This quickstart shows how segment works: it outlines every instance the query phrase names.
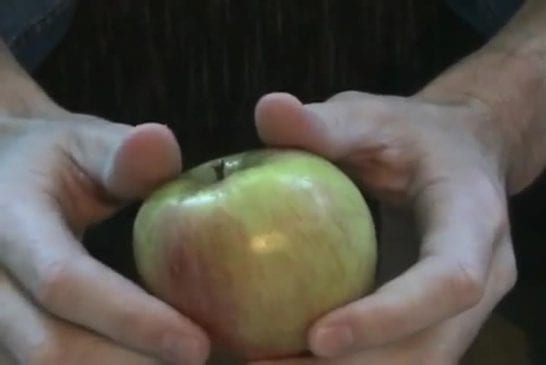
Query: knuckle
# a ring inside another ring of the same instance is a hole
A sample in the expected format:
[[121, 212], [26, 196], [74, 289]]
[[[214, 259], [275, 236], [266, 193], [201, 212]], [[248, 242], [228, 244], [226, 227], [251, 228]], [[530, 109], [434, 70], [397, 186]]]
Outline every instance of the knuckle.
[[118, 336], [122, 337], [133, 336], [145, 337], [150, 331], [150, 325], [147, 320], [147, 316], [140, 314], [132, 308], [126, 308], [120, 312], [115, 321], [115, 328]]
[[495, 266], [492, 274], [494, 282], [494, 289], [502, 296], [511, 291], [516, 284], [518, 277], [518, 272], [515, 255], [511, 247], [511, 242], [507, 246], [498, 248], [505, 251], [500, 254], [503, 254], [499, 261], [500, 264], [496, 265]]
[[140, 306], [127, 306], [115, 308], [116, 316], [112, 317], [109, 326], [109, 332], [112, 337], [117, 338], [121, 338], [132, 339], [135, 343], [139, 343], [143, 346], [151, 348], [161, 346], [161, 342], [166, 332], [166, 328], [171, 328], [171, 324], [161, 318], [160, 312], [152, 312]]
[[481, 219], [480, 223], [489, 228], [497, 234], [505, 232], [509, 226], [509, 219], [506, 199], [502, 189], [497, 186], [490, 177], [484, 175], [483, 171], [469, 171], [467, 175], [470, 180], [468, 186], [472, 186], [473, 191], [472, 196], [472, 204], [474, 208], [474, 216]]
[[63, 259], [49, 264], [44, 268], [38, 280], [35, 296], [38, 302], [48, 309], [56, 307], [57, 303], [61, 303], [63, 300], [64, 293], [69, 292], [73, 276], [73, 270], [70, 261], [66, 259]]
[[328, 101], [348, 101], [357, 100], [365, 96], [366, 94], [362, 92], [354, 90], [348, 90], [336, 94], [329, 98]]
[[57, 144], [68, 150], [68, 152], [72, 152], [72, 149], [76, 148], [82, 143], [80, 130], [82, 129], [81, 127], [69, 126], [67, 127], [59, 128], [56, 132], [55, 138], [57, 142]]
[[497, 196], [496, 192], [490, 190], [489, 194], [484, 194], [484, 200], [481, 206], [485, 208], [487, 214], [483, 215], [483, 219], [489, 219], [492, 231], [494, 232], [496, 236], [505, 232], [509, 225], [509, 221], [507, 208], [504, 200]]
[[[409, 131], [404, 125], [400, 123], [405, 111], [400, 103], [387, 101], [382, 99], [373, 98], [366, 101], [366, 103], [360, 103], [350, 111], [352, 112], [351, 118], [355, 120], [365, 120], [369, 123], [373, 121], [373, 125], [380, 129], [371, 130], [378, 134], [381, 130], [383, 134], [388, 133], [382, 137], [382, 139], [391, 143], [395, 136], [405, 135], [407, 139], [407, 132]], [[388, 126], [394, 126], [395, 124], [396, 128], [388, 128]], [[403, 133], [399, 132], [403, 129]]]
[[469, 264], [464, 262], [456, 262], [453, 266], [448, 275], [445, 284], [451, 289], [456, 303], [459, 303], [460, 306], [464, 308], [469, 308], [475, 306], [481, 299], [484, 293], [484, 278], [480, 271]]
[[499, 275], [499, 279], [501, 290], [504, 294], [512, 290], [516, 284], [518, 279], [518, 271], [514, 258], [514, 261], [506, 266], [503, 271]]
[[407, 326], [408, 319], [404, 312], [394, 307], [392, 308], [388, 308], [381, 314], [384, 316], [385, 320], [383, 324], [383, 331], [385, 332], [385, 336], [397, 331], [401, 329], [404, 331]]

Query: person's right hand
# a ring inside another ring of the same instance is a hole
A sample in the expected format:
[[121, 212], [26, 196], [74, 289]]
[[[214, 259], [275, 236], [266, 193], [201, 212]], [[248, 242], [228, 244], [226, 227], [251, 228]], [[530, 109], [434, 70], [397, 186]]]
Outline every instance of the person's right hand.
[[106, 218], [130, 200], [142, 197], [163, 182], [177, 175], [181, 168], [180, 150], [173, 134], [164, 126], [157, 124], [145, 124], [135, 127], [112, 123], [93, 117], [78, 115], [54, 108], [40, 118], [33, 116], [16, 117], [4, 111], [0, 116], [0, 266], [0, 349], [5, 349], [17, 364], [55, 365], [116, 364], [150, 364], [158, 361], [177, 364], [203, 364], [208, 355], [209, 342], [204, 331], [170, 307], [147, 293], [136, 285], [94, 259], [86, 252], [79, 239], [87, 227]]

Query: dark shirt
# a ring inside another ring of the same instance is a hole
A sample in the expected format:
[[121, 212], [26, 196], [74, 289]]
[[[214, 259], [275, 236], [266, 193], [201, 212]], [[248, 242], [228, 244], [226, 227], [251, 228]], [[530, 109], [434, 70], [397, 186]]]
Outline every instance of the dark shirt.
[[524, 0], [445, 0], [453, 10], [468, 22], [481, 33], [489, 38], [496, 32], [506, 23], [522, 4]]

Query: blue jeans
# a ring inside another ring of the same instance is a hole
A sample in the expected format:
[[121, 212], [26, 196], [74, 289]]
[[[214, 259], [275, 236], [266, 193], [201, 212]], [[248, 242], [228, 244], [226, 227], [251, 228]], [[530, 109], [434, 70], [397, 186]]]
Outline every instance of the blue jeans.
[[489, 38], [505, 24], [519, 8], [523, 4], [524, 0], [446, 0], [449, 6], [460, 16], [473, 26], [479, 32], [484, 36]]
[[[72, 15], [78, 0], [0, 0], [0, 36], [8, 45], [18, 60], [27, 70], [32, 71], [40, 64], [59, 41], [69, 26]], [[523, 0], [446, 0], [453, 10], [471, 24], [486, 37], [490, 36], [500, 28], [520, 6]], [[366, 1], [382, 1], [380, 0], [362, 0]]]
[[0, 36], [8, 46], [21, 64], [30, 72], [38, 67], [63, 36], [67, 29], [77, 4], [77, 0], [0, 0]]

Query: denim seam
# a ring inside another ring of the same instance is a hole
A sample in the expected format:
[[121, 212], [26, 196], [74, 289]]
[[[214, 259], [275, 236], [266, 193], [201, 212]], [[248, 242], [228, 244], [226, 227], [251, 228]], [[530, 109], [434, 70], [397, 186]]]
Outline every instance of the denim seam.
[[9, 46], [13, 48], [17, 48], [23, 46], [25, 42], [25, 40], [29, 38], [28, 35], [32, 32], [38, 32], [42, 28], [44, 28], [44, 24], [47, 24], [49, 20], [50, 20], [60, 13], [64, 8], [67, 8], [71, 0], [67, 1], [61, 0], [57, 0], [55, 4], [48, 10], [44, 13], [37, 16], [35, 20], [30, 22], [28, 26], [22, 31], [12, 36], [11, 39], [6, 41]]

